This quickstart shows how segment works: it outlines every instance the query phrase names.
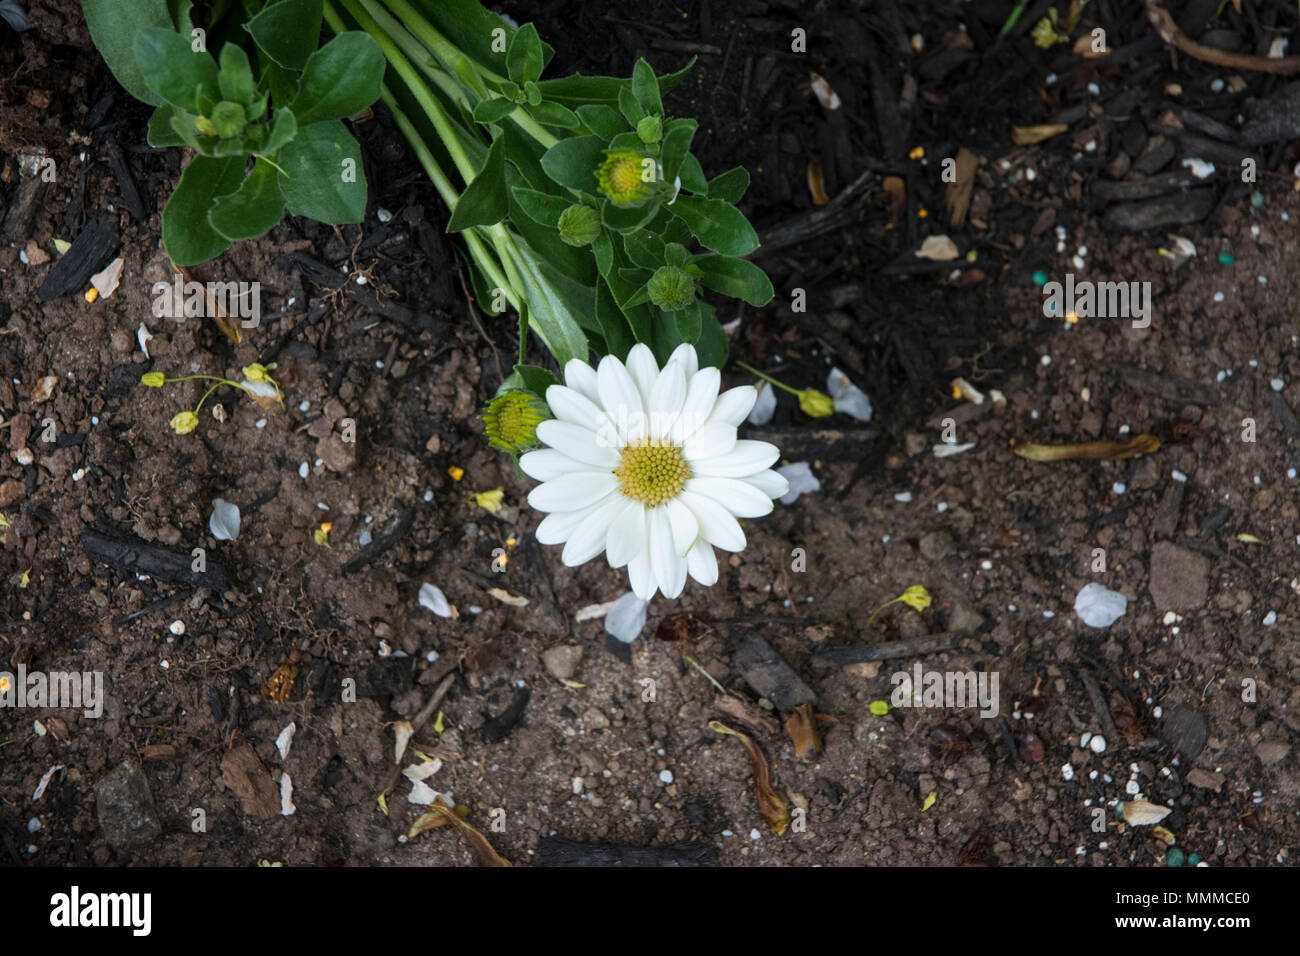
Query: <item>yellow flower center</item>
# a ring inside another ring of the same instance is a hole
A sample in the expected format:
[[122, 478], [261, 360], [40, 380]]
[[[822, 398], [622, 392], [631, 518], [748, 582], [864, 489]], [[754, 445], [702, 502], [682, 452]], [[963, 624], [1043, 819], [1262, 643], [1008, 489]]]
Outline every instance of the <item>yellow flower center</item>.
[[622, 494], [652, 507], [665, 503], [680, 494], [691, 473], [679, 445], [657, 440], [643, 440], [626, 446], [622, 451], [620, 464], [615, 473]]
[[596, 173], [600, 189], [618, 205], [637, 203], [644, 200], [649, 193], [643, 172], [647, 158], [631, 150], [620, 150], [607, 154], [603, 163]]

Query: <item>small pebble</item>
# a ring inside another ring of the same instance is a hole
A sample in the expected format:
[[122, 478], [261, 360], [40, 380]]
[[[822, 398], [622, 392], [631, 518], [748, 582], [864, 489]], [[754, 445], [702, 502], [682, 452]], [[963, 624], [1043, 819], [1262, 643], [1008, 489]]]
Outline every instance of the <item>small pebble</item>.
[[1186, 483], [1188, 480], [1188, 476], [1180, 470], [1174, 469], [1171, 474], [1172, 479], [1179, 482]]
[[169, 629], [173, 635], [180, 636], [184, 634], [186, 629], [185, 625], [182, 620], [177, 619], [170, 624]]
[[756, 841], [761, 839], [762, 834], [757, 828], [751, 829], [749, 836], [751, 840]]
[[1216, 292], [1213, 298], [1214, 302], [1221, 303], [1225, 300], [1225, 296], [1223, 292], [1219, 291], [1220, 292]]
[[893, 496], [895, 500], [901, 503], [909, 503], [913, 500], [911, 492], [899, 492]]
[[1116, 495], [1123, 495], [1126, 491], [1126, 485], [1121, 482], [1115, 482], [1113, 485], [1113, 490]]
[[267, 420], [263, 418], [256, 421], [254, 426], [259, 429], [264, 429], [267, 423]]
[[1073, 779], [1075, 771], [1072, 765], [1068, 763], [1062, 766], [1061, 771], [1064, 780], [1069, 781]]
[[298, 469], [299, 477], [305, 480], [308, 476], [309, 472], [309, 466], [307, 462], [303, 460]]
[[379, 207], [376, 211], [376, 215], [379, 222], [384, 223], [389, 222], [392, 218], [392, 213], [385, 208]]
[[1274, 378], [1270, 380], [1270, 384], [1273, 390], [1280, 392], [1285, 388], [1285, 381], [1280, 378]]
[[1277, 615], [1275, 611], [1270, 610], [1262, 620], [1263, 626], [1270, 627], [1276, 623]]
[[671, 784], [674, 778], [672, 772], [666, 769], [659, 773], [659, 780], [665, 784]]
[[1224, 81], [1220, 78], [1216, 78], [1211, 82], [1210, 87], [1211, 91], [1215, 93], [1221, 93], [1225, 87]]
[[1107, 745], [1105, 738], [1100, 735], [1095, 735], [1090, 741], [1088, 746], [1094, 753], [1099, 754], [1105, 752]]

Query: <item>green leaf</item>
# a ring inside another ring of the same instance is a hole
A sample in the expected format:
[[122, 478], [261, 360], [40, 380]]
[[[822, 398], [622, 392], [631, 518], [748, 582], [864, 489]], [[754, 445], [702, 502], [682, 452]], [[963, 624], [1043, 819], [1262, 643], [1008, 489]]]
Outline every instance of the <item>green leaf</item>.
[[174, 116], [184, 123], [193, 124], [193, 117], [179, 112], [172, 105], [164, 103], [155, 110], [149, 120], [147, 140], [151, 147], [160, 148], [187, 145], [187, 140], [173, 128], [172, 121]]
[[531, 251], [518, 243], [508, 247], [516, 269], [521, 273], [530, 323], [534, 323], [552, 355], [561, 367], [575, 357], [587, 361], [589, 349], [586, 339], [574, 316], [594, 311], [594, 302], [573, 301], [567, 298], [546, 274], [542, 265]]
[[173, 25], [166, 0], [137, 0], [124, 4], [119, 0], [82, 0], [82, 8], [93, 42], [114, 76], [121, 85], [132, 97], [154, 106], [161, 106], [165, 100], [153, 91], [147, 83], [135, 57], [135, 41], [137, 36], [149, 28], [171, 29]]
[[602, 223], [608, 228], [621, 233], [631, 233], [641, 229], [656, 216], [659, 210], [658, 202], [651, 202], [639, 207], [620, 207], [607, 200], [602, 204]]
[[592, 244], [592, 249], [600, 276], [608, 276], [613, 266], [613, 247], [609, 232], [601, 230]]
[[241, 158], [216, 159], [197, 155], [183, 171], [179, 182], [162, 213], [162, 238], [168, 254], [177, 265], [193, 265], [217, 256], [229, 248], [230, 242], [209, 224], [207, 214], [216, 197], [232, 192], [240, 186], [245, 161]]
[[545, 401], [547, 387], [561, 384], [555, 375], [548, 370], [537, 366], [522, 364], [514, 365], [514, 371], [523, 387]]
[[650, 232], [643, 230], [626, 234], [623, 239], [629, 259], [637, 266], [645, 269], [654, 270], [665, 264], [665, 245], [661, 239]]
[[726, 364], [729, 342], [727, 336], [716, 316], [715, 310], [706, 303], [701, 303], [702, 326], [700, 334], [695, 344], [697, 353], [701, 367], [721, 367]]
[[136, 39], [135, 48], [136, 61], [146, 84], [163, 100], [192, 114], [200, 114], [199, 101], [200, 92], [214, 103], [220, 99], [216, 64], [208, 54], [192, 51], [190, 41], [171, 30], [154, 27], [142, 31]]
[[675, 119], [667, 124], [663, 137], [662, 153], [663, 177], [668, 184], [674, 182], [681, 169], [683, 161], [688, 154], [691, 141], [698, 127], [696, 120], [684, 119]]
[[208, 215], [209, 222], [216, 231], [231, 241], [250, 239], [261, 235], [280, 222], [283, 215], [285, 202], [277, 181], [278, 173], [267, 160], [258, 160], [250, 174], [235, 192], [217, 198]]
[[634, 336], [627, 320], [605, 283], [597, 283], [595, 313], [606, 344], [607, 354], [611, 354], [623, 360], [635, 342]]
[[235, 102], [246, 108], [250, 108], [254, 105], [255, 91], [255, 82], [247, 54], [238, 46], [233, 43], [227, 43], [221, 48], [218, 81], [222, 97], [226, 100]]
[[632, 77], [631, 88], [633, 95], [645, 114], [663, 116], [663, 110], [659, 82], [652, 67], [644, 58], [639, 58], [635, 64]]
[[262, 152], [268, 155], [274, 155], [295, 137], [297, 130], [297, 123], [291, 110], [286, 107], [282, 107], [276, 111], [267, 139], [262, 147]]
[[363, 221], [366, 200], [366, 180], [359, 146], [341, 121], [333, 120], [300, 128], [295, 138], [280, 150], [278, 161], [284, 172], [278, 181], [290, 214], [306, 216], [331, 225]]
[[684, 158], [678, 173], [681, 179], [682, 188], [699, 196], [706, 196], [708, 189], [708, 182], [698, 161], [694, 155], [688, 153]]
[[308, 58], [299, 85], [298, 92], [291, 106], [300, 127], [327, 120], [341, 119], [356, 114], [375, 101], [380, 95], [385, 59], [377, 43], [366, 32], [348, 31], [340, 34]]
[[689, 253], [685, 246], [675, 242], [669, 242], [664, 244], [664, 259], [667, 264], [672, 266], [683, 267], [687, 264], [689, 257]]
[[[601, 76], [586, 76], [576, 73], [565, 77], [540, 81], [539, 86], [548, 100], [558, 101], [574, 107], [587, 103], [599, 103], [614, 107], [620, 105], [620, 90], [630, 89], [631, 81], [624, 78]], [[679, 84], [698, 58], [693, 57], [680, 71], [658, 77], [659, 93], [666, 93]]]
[[494, 98], [480, 101], [474, 108], [472, 116], [475, 122], [486, 125], [496, 123], [519, 107], [513, 102], [503, 97]]
[[771, 301], [774, 295], [774, 290], [770, 280], [761, 268], [746, 260], [725, 256], [708, 255], [693, 257], [689, 262], [700, 271], [700, 281], [707, 287], [728, 296], [741, 299], [753, 306], [760, 307]]
[[536, 222], [552, 228], [557, 228], [561, 214], [570, 204], [567, 200], [518, 185], [511, 191], [514, 199], [528, 216]]
[[721, 174], [708, 182], [707, 195], [709, 199], [716, 199], [735, 204], [742, 198], [750, 183], [750, 177], [746, 169], [742, 166], [738, 166]]
[[534, 81], [530, 80], [524, 83], [523, 88], [525, 102], [531, 106], [535, 106], [543, 102], [544, 97], [540, 89]]
[[269, 5], [244, 25], [260, 50], [276, 63], [287, 69], [303, 70], [310, 56], [316, 51], [319, 41], [322, 18], [322, 0], [280, 0], [280, 2]]
[[470, 227], [496, 225], [509, 215], [508, 195], [505, 178], [505, 144], [503, 138], [497, 138], [489, 149], [485, 164], [458, 199], [447, 227], [447, 232], [458, 232]]
[[596, 172], [604, 158], [605, 143], [597, 136], [576, 136], [562, 139], [547, 150], [541, 159], [542, 168], [552, 180], [560, 185], [591, 195], [599, 193]]
[[529, 106], [527, 111], [540, 123], [547, 126], [569, 129], [578, 129], [581, 124], [576, 114], [560, 104], [549, 102], [541, 102], [534, 105]]
[[702, 328], [701, 303], [697, 298], [687, 309], [674, 313], [677, 333], [680, 342], [693, 345], [697, 342], [701, 334]]
[[526, 23], [515, 31], [508, 44], [506, 53], [507, 73], [510, 80], [520, 85], [537, 81], [540, 77], [544, 64], [541, 42], [534, 24]]
[[604, 140], [608, 140], [617, 135], [627, 131], [627, 123], [618, 111], [608, 106], [600, 104], [586, 104], [577, 108], [575, 112], [582, 125]]
[[638, 122], [645, 116], [645, 112], [629, 87], [624, 87], [619, 89], [617, 101], [620, 111], [630, 126], [635, 128]]
[[759, 240], [757, 234], [746, 218], [733, 206], [721, 201], [680, 195], [667, 209], [684, 222], [702, 245], [724, 255], [735, 256], [745, 256], [759, 247]]

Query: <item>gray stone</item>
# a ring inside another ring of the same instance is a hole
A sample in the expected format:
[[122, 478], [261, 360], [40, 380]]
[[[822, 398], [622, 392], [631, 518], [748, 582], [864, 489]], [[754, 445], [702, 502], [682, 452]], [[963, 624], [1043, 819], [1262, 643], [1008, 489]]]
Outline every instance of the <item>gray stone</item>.
[[1290, 750], [1290, 745], [1284, 742], [1272, 741], [1265, 741], [1258, 744], [1255, 749], [1257, 755], [1262, 763], [1266, 766], [1278, 763], [1286, 757]]
[[162, 829], [145, 776], [139, 767], [125, 761], [101, 779], [95, 786], [96, 806], [100, 829], [108, 843], [116, 848], [138, 847], [155, 841], [161, 837]]
[[562, 645], [549, 648], [541, 654], [542, 661], [547, 671], [558, 680], [567, 680], [572, 678], [583, 655], [583, 648], [579, 645]]

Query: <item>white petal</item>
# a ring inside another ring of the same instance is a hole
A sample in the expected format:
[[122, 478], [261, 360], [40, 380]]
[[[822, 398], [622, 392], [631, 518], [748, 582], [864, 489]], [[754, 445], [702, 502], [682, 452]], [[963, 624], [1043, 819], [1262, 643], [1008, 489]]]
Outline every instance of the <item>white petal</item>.
[[602, 408], [610, 420], [616, 425], [619, 437], [623, 441], [632, 441], [644, 437], [646, 409], [638, 387], [624, 366], [615, 357], [607, 355], [601, 361], [597, 370], [597, 376]]
[[588, 506], [570, 511], [560, 511], [549, 514], [540, 522], [534, 534], [538, 542], [544, 545], [559, 545], [570, 539], [575, 531], [586, 519], [611, 500], [610, 495]]
[[725, 550], [735, 552], [743, 550], [747, 544], [744, 534], [735, 518], [726, 508], [709, 498], [689, 492], [683, 492], [678, 499], [693, 512], [699, 523], [701, 537], [709, 543]]
[[768, 424], [774, 416], [777, 406], [777, 401], [775, 393], [775, 388], [766, 382], [762, 382], [757, 386], [758, 394], [754, 405], [746, 420], [750, 425], [761, 426]]
[[651, 349], [643, 343], [638, 343], [629, 351], [626, 362], [626, 369], [637, 386], [639, 392], [648, 410], [650, 406], [650, 397], [653, 385], [660, 371]]
[[641, 502], [625, 500], [623, 509], [612, 522], [606, 545], [606, 552], [609, 565], [614, 568], [623, 567], [636, 556], [646, 551], [648, 542], [646, 509]]
[[520, 468], [529, 476], [539, 481], [547, 481], [564, 474], [576, 471], [591, 471], [591, 465], [579, 461], [553, 449], [546, 448], [525, 453], [520, 458]]
[[790, 489], [790, 484], [786, 477], [774, 470], [769, 469], [753, 475], [745, 476], [742, 480], [752, 485], [768, 496], [775, 499], [784, 496]]
[[711, 422], [702, 427], [682, 445], [684, 458], [690, 463], [694, 472], [697, 462], [710, 459], [722, 459], [731, 453], [737, 443], [735, 426], [722, 422]]
[[681, 362], [687, 379], [690, 380], [699, 370], [698, 355], [693, 345], [683, 343], [676, 348], [669, 358], [668, 363]]
[[612, 523], [625, 506], [623, 496], [616, 494], [611, 494], [598, 505], [590, 509], [583, 509], [589, 512], [567, 538], [561, 559], [564, 564], [571, 567], [577, 566], [599, 555], [606, 547], [609, 530]]
[[656, 581], [650, 567], [650, 559], [648, 553], [640, 553], [631, 560], [628, 565], [629, 580], [635, 594], [642, 600], [648, 602], [654, 598], [657, 588]]
[[719, 457], [702, 458], [691, 462], [692, 471], [695, 476], [728, 477], [744, 478], [767, 469], [779, 458], [779, 449], [769, 443], [749, 440], [736, 441], [733, 451]]
[[536, 510], [545, 512], [578, 510], [604, 497], [617, 488], [617, 480], [611, 472], [589, 472], [570, 473], [537, 486], [528, 495], [529, 505]]
[[802, 494], [812, 493], [820, 490], [821, 486], [820, 482], [812, 472], [808, 462], [796, 462], [779, 468], [776, 473], [787, 480], [787, 490], [780, 498], [782, 504], [788, 505], [793, 503]]
[[712, 547], [705, 540], [699, 540], [687, 554], [687, 563], [691, 577], [704, 586], [711, 586], [718, 581], [718, 567]]
[[667, 515], [671, 527], [676, 553], [683, 556], [699, 536], [699, 526], [698, 521], [690, 510], [678, 500], [672, 498], [662, 506]]
[[677, 420], [686, 396], [686, 382], [681, 363], [669, 363], [654, 381], [647, 406], [650, 417], [650, 438], [662, 438], [669, 434]]
[[599, 393], [597, 383], [596, 371], [587, 363], [575, 358], [567, 362], [564, 370], [565, 386], [575, 390], [594, 403], [599, 404]]
[[724, 422], [738, 427], [746, 418], [752, 409], [757, 399], [757, 390], [752, 386], [745, 385], [730, 389], [720, 395], [709, 418], [709, 422]]
[[668, 580], [659, 582], [660, 589], [666, 598], [675, 599], [681, 595], [686, 583], [688, 571], [688, 562], [684, 556], [679, 557], [674, 556], [672, 566], [672, 577]]
[[698, 431], [706, 422], [716, 403], [721, 379], [719, 370], [713, 366], [702, 369], [689, 379], [686, 398], [683, 403], [681, 413], [673, 428], [672, 439], [679, 444], [683, 443]]
[[651, 568], [659, 588], [667, 598], [676, 598], [680, 592], [672, 593], [671, 587], [678, 577], [678, 564], [684, 565], [684, 558], [678, 554], [675, 548], [671, 524], [664, 509], [660, 508], [648, 509], [649, 535], [649, 549]]
[[588, 429], [595, 429], [600, 421], [601, 409], [578, 390], [560, 385], [552, 385], [546, 391], [546, 401], [556, 419], [578, 425]]
[[773, 511], [773, 503], [770, 497], [747, 482], [735, 478], [704, 477], [687, 480], [685, 490], [711, 498], [737, 517], [754, 518], [765, 516]]
[[538, 437], [544, 442], [567, 456], [595, 466], [614, 468], [619, 464], [619, 456], [615, 449], [598, 439], [596, 431], [570, 423], [553, 420], [548, 420], [539, 424], [537, 429]]
[[624, 643], [632, 643], [645, 627], [648, 603], [637, 596], [635, 592], [628, 592], [614, 602], [612, 607], [605, 617], [604, 626], [607, 633]]

